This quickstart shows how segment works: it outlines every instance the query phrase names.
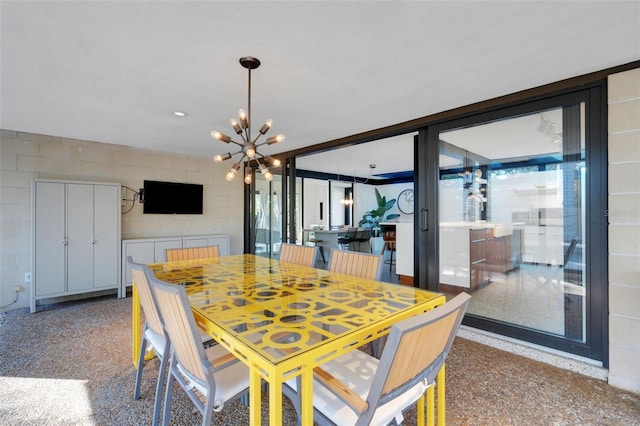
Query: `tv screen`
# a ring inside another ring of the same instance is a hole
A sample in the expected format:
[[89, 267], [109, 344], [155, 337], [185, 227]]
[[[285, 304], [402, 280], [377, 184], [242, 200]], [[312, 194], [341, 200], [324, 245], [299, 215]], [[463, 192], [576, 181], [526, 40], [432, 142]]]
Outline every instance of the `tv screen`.
[[143, 214], [203, 214], [203, 185], [182, 183], [153, 181], [144, 180], [143, 209]]

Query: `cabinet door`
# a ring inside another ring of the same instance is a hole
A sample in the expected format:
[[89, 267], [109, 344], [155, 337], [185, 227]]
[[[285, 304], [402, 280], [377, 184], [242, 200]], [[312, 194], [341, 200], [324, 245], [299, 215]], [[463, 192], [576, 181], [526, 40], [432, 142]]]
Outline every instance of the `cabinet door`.
[[117, 186], [95, 185], [94, 191], [94, 288], [109, 287], [117, 286], [118, 282], [118, 250], [119, 244], [118, 221], [119, 211], [120, 207], [118, 190]]
[[184, 248], [202, 247], [210, 245], [208, 239], [206, 238], [184, 238]]
[[62, 293], [66, 291], [65, 279], [65, 185], [60, 183], [42, 182], [35, 182], [35, 223], [33, 232], [35, 236], [34, 258], [34, 288], [36, 297]]
[[220, 255], [225, 256], [230, 254], [229, 235], [221, 235], [217, 236], [213, 235], [209, 235], [207, 236], [185, 237], [183, 239], [183, 245], [185, 248], [194, 247], [200, 247], [217, 245], [219, 247]]
[[67, 184], [66, 208], [67, 212], [67, 292], [76, 292], [93, 288], [94, 266], [93, 244], [94, 238], [93, 228], [94, 220], [93, 185], [87, 184]]
[[145, 241], [143, 242], [125, 242], [123, 245], [123, 262], [122, 267], [125, 271], [125, 286], [132, 284], [132, 277], [130, 268], [127, 262], [127, 257], [131, 256], [134, 262], [144, 264], [150, 264], [155, 262], [154, 255], [154, 241]]

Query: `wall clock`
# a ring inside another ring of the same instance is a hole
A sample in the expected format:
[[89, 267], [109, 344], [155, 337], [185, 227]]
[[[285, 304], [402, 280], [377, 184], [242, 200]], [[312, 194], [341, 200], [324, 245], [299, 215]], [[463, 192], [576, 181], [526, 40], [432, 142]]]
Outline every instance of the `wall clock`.
[[397, 202], [398, 208], [402, 213], [407, 214], [414, 214], [414, 189], [406, 189], [401, 191], [398, 197]]

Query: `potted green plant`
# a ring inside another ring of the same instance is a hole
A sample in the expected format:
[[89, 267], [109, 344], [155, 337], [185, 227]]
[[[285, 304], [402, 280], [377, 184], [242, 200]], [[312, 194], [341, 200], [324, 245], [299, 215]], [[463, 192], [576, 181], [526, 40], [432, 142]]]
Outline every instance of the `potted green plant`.
[[[381, 196], [377, 188], [374, 188], [377, 202], [377, 208], [366, 212], [363, 216], [359, 223], [359, 226], [366, 227], [372, 227], [372, 236], [379, 236], [380, 229], [379, 222], [383, 219], [386, 212], [392, 209], [397, 199], [386, 200], [386, 196]], [[389, 220], [395, 219], [401, 215], [398, 214], [390, 214], [384, 219]]]

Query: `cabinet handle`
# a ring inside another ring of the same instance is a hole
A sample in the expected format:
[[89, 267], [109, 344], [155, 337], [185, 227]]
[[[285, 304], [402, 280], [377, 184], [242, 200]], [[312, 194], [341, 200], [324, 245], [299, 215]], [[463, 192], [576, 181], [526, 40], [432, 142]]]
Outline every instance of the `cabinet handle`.
[[426, 209], [421, 209], [421, 231], [424, 232], [428, 231], [429, 230], [428, 219], [428, 210]]
[[96, 244], [96, 240], [94, 240], [96, 239], [92, 240], [92, 244], [95, 245]]
[[63, 246], [68, 246], [68, 241], [69, 240], [65, 239], [63, 241]]

